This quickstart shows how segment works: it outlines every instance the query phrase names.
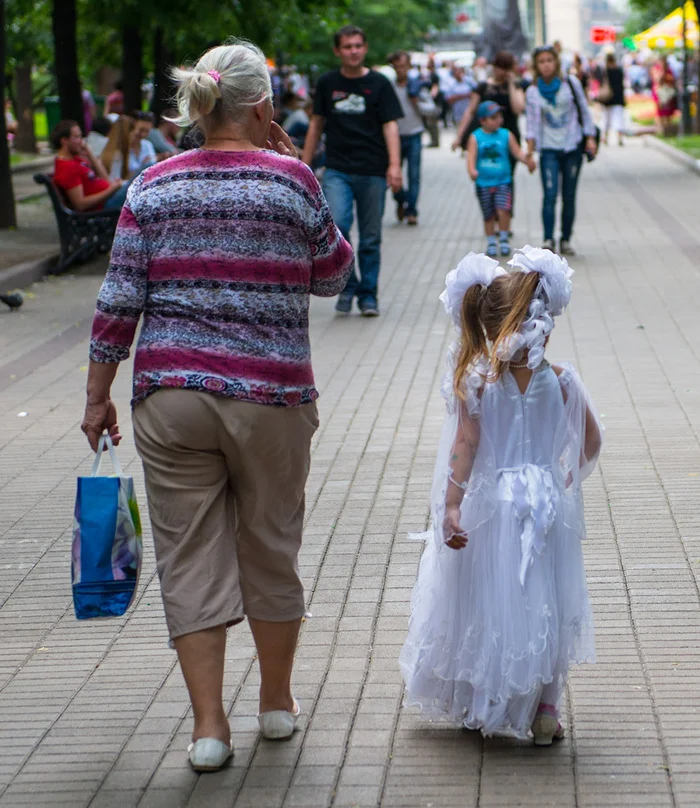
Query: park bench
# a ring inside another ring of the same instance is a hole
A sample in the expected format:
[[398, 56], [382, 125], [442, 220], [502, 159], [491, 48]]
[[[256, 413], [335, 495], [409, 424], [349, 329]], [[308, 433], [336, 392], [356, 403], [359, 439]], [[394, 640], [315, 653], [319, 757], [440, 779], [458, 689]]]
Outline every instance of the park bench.
[[105, 253], [110, 250], [120, 213], [120, 210], [106, 210], [78, 212], [69, 207], [61, 191], [53, 182], [51, 174], [36, 173], [33, 178], [36, 183], [46, 186], [52, 203], [58, 227], [61, 250], [59, 260], [50, 270], [50, 274], [59, 274], [64, 272], [75, 263], [82, 263], [98, 253]]

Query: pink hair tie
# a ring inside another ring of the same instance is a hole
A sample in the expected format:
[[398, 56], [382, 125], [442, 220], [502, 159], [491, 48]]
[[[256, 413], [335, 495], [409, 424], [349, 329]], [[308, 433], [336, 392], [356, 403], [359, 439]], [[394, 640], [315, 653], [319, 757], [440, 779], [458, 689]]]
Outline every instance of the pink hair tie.
[[216, 83], [219, 84], [220, 80], [221, 77], [219, 72], [215, 70], [209, 70], [206, 74], [213, 78]]

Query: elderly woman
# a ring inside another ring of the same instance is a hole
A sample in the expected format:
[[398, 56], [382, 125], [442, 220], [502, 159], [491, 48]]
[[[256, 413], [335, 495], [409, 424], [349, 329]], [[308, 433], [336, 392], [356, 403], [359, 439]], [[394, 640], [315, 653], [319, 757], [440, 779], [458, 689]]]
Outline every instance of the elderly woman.
[[556, 204], [560, 186], [562, 199], [561, 232], [559, 251], [562, 255], [573, 256], [575, 252], [570, 242], [573, 232], [577, 188], [584, 152], [592, 159], [595, 155], [597, 147], [595, 136], [596, 131], [581, 83], [576, 76], [563, 78], [559, 54], [553, 46], [536, 48], [533, 57], [534, 80], [526, 92], [526, 107], [528, 156], [539, 150], [543, 197], [542, 215], [544, 235], [543, 247], [555, 251], [554, 236]]
[[157, 562], [168, 628], [188, 687], [194, 714], [193, 743], [189, 751], [190, 762], [197, 771], [216, 770], [232, 755], [230, 731], [222, 700], [226, 628], [247, 617], [255, 640], [261, 672], [259, 722], [265, 738], [290, 738], [300, 709], [289, 690], [293, 658], [305, 603], [296, 560], [301, 541], [311, 437], [318, 426], [308, 332], [309, 294], [332, 297], [342, 291], [352, 268], [352, 249], [338, 231], [313, 173], [295, 156], [288, 137], [274, 123], [270, 80], [263, 52], [249, 43], [241, 42], [209, 50], [192, 70], [175, 70], [182, 123], [196, 122], [205, 135], [204, 147], [174, 157], [146, 170], [132, 183], [116, 234], [110, 267], [99, 295], [92, 335], [84, 429], [94, 450], [104, 429], [118, 442], [120, 437], [110, 388], [120, 362], [127, 358], [140, 316], [144, 318], [134, 361], [133, 416], [136, 445], [143, 462]]

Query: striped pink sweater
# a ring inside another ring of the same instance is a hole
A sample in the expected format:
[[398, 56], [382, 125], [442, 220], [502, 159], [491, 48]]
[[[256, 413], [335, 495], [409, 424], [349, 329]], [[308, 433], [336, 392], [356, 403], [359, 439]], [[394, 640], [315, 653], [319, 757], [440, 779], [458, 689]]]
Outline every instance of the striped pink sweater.
[[175, 156], [143, 172], [131, 185], [115, 236], [110, 265], [97, 302], [89, 356], [96, 362], [117, 362], [127, 359], [140, 316], [144, 318], [135, 356], [132, 406], [162, 387], [173, 387], [205, 391], [263, 404], [294, 406], [316, 400], [308, 334], [309, 295], [332, 296], [341, 292], [352, 268], [353, 250], [339, 232], [313, 173], [302, 162], [270, 152], [221, 152], [196, 150]]

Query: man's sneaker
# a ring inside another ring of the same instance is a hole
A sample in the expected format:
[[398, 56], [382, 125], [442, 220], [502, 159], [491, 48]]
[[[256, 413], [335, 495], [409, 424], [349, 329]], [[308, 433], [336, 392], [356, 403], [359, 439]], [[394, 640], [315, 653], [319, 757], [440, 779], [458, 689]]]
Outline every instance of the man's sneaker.
[[542, 245], [542, 249], [551, 250], [549, 251], [555, 252], [555, 248], [554, 241], [553, 239], [545, 239]]
[[376, 301], [372, 299], [365, 299], [367, 300], [360, 301], [358, 305], [362, 316], [367, 317], [376, 317], [380, 314], [378, 305]]
[[417, 226], [418, 224], [418, 219], [416, 215], [408, 215], [407, 220], [407, 224], [410, 226]]
[[401, 202], [397, 202], [397, 208], [396, 212], [398, 222], [403, 222], [406, 212], [405, 203]]
[[560, 243], [560, 255], [565, 256], [576, 256], [576, 251], [571, 245], [569, 241], [563, 240]]
[[344, 292], [338, 296], [335, 307], [335, 311], [340, 314], [348, 314], [351, 312], [353, 299], [353, 294]]

